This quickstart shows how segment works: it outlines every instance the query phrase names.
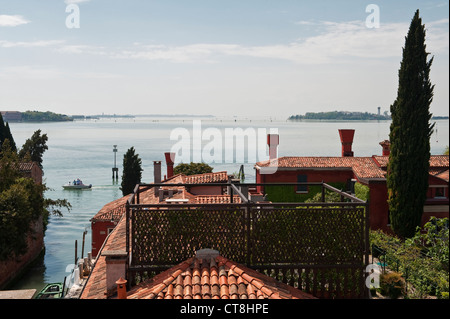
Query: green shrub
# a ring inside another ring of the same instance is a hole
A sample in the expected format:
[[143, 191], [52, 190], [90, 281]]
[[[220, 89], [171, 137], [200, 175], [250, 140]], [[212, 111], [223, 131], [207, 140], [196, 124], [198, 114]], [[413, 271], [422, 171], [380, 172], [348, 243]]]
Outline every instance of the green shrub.
[[389, 272], [380, 276], [380, 293], [385, 296], [387, 296], [392, 299], [397, 299], [404, 294], [405, 290], [405, 283], [400, 273], [394, 272]]
[[[413, 239], [404, 241], [394, 236], [389, 235], [380, 231], [370, 231], [370, 241], [371, 245], [375, 244], [386, 252], [387, 268], [403, 273], [408, 286], [411, 285], [415, 289], [408, 289], [408, 298], [423, 298], [428, 295], [444, 298], [448, 297], [449, 285], [448, 257], [448, 229], [437, 227], [443, 232], [436, 232], [430, 225], [424, 228], [425, 232], [418, 232]], [[436, 221], [431, 224], [441, 225], [446, 223], [445, 219], [442, 221]], [[427, 240], [432, 237], [432, 241]]]

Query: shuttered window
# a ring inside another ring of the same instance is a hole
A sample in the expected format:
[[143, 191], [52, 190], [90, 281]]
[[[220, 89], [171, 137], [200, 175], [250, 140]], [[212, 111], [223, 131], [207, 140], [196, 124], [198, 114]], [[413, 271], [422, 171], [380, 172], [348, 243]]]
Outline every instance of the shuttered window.
[[[297, 185], [297, 193], [306, 193], [308, 192], [308, 188], [307, 185]], [[297, 175], [297, 183], [306, 183], [307, 181], [307, 175]]]

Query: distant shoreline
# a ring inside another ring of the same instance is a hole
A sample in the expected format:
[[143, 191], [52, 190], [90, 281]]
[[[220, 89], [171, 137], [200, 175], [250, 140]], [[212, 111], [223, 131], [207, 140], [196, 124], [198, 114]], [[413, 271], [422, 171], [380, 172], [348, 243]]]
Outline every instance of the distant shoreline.
[[[391, 116], [387, 114], [376, 114], [365, 112], [352, 112], [336, 111], [331, 112], [309, 112], [304, 115], [293, 115], [288, 118], [289, 121], [301, 121], [305, 120], [310, 121], [387, 121], [391, 120]], [[450, 118], [447, 116], [433, 116], [430, 120], [447, 120]]]
[[[63, 122], [67, 122], [89, 120], [112, 119], [159, 118], [187, 119], [192, 118], [214, 119], [223, 120], [224, 116], [216, 116], [207, 114], [203, 115], [193, 114], [109, 114], [87, 115], [71, 115], [59, 114], [51, 112], [28, 111], [24, 112], [14, 111], [0, 111], [5, 122], [18, 123]], [[321, 112], [315, 113], [311, 112], [304, 115], [293, 115], [286, 119], [277, 118], [265, 115], [264, 120], [299, 122], [305, 121], [310, 122], [318, 121], [319, 122], [345, 122], [368, 121], [390, 121], [392, 117], [385, 115], [381, 115], [359, 112]], [[258, 118], [253, 118], [249, 116], [231, 116], [230, 114], [229, 119], [236, 121], [249, 120], [258, 120]], [[450, 116], [433, 116], [430, 120], [448, 120]]]

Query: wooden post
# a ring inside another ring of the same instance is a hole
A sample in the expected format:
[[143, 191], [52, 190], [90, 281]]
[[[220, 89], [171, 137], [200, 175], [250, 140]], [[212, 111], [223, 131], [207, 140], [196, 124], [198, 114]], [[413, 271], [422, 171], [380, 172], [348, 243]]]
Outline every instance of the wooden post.
[[84, 252], [85, 240], [85, 236], [87, 232], [86, 229], [83, 233], [82, 248], [81, 259], [85, 258], [84, 257]]
[[76, 266], [77, 262], [77, 240], [75, 240], [75, 259], [74, 263]]

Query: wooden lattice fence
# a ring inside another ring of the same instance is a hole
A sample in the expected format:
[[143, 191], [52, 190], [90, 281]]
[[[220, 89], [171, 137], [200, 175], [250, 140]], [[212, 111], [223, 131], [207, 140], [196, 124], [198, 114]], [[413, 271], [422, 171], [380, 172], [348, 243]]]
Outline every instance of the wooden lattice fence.
[[156, 273], [187, 259], [193, 256], [197, 250], [204, 248], [216, 249], [225, 257], [267, 274], [281, 281], [323, 298], [362, 298], [366, 296], [365, 281], [365, 268], [368, 261], [368, 216], [367, 203], [300, 204], [284, 203], [259, 204], [245, 203], [244, 204], [202, 205], [185, 204], [157, 205], [127, 204], [128, 237], [130, 262], [129, 273], [133, 274], [144, 271]]

